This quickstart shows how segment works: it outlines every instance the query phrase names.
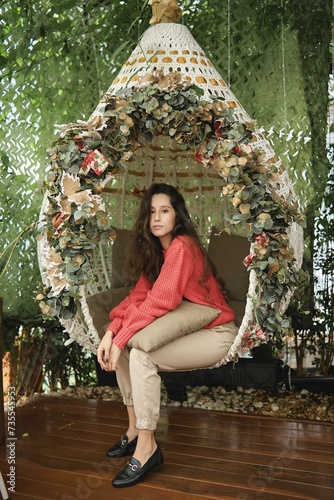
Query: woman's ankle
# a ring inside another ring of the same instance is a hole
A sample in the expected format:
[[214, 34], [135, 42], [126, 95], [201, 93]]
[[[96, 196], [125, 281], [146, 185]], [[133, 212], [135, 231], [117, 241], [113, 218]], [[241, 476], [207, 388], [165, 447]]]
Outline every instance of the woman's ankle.
[[138, 436], [138, 429], [133, 427], [129, 427], [127, 431], [126, 432], [127, 438], [128, 436], [128, 441], [130, 442]]
[[139, 430], [138, 435], [137, 447], [142, 450], [150, 451], [154, 452], [157, 446], [157, 443], [156, 443], [154, 431], [147, 431]]
[[135, 451], [133, 457], [140, 461], [141, 465], [144, 465], [149, 458], [153, 455], [157, 448], [157, 442], [156, 444], [154, 433], [150, 436], [145, 435], [141, 432], [138, 433], [138, 439]]

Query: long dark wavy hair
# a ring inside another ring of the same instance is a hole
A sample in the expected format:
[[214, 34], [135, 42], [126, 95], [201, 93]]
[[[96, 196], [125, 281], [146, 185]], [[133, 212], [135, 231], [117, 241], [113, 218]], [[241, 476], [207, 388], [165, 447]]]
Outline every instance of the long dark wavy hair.
[[224, 287], [222, 281], [218, 279], [216, 269], [209, 257], [198, 236], [190, 217], [183, 197], [179, 191], [173, 186], [163, 183], [153, 183], [146, 192], [140, 206], [134, 228], [134, 232], [130, 241], [126, 257], [127, 271], [129, 277], [135, 284], [143, 271], [148, 280], [153, 284], [156, 280], [159, 274], [164, 261], [161, 244], [159, 238], [153, 235], [150, 229], [151, 205], [152, 196], [156, 194], [166, 194], [170, 199], [171, 204], [175, 212], [175, 224], [172, 233], [172, 240], [180, 235], [187, 236], [198, 248], [203, 255], [204, 263], [204, 270], [200, 282], [203, 286], [210, 273], [215, 276], [219, 283], [224, 294]]

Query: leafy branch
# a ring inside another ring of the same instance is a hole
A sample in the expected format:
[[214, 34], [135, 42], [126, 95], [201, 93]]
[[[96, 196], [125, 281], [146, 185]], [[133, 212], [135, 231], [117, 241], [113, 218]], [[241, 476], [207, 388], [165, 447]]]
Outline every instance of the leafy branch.
[[32, 223], [20, 232], [18, 236], [8, 245], [5, 248], [0, 255], [0, 279], [2, 278], [12, 257], [13, 253], [18, 242], [22, 235], [34, 227], [35, 227], [35, 223]]

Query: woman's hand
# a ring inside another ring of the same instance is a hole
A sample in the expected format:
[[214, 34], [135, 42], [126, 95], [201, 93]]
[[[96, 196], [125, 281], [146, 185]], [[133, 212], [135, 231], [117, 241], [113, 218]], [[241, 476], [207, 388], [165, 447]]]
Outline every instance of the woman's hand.
[[112, 343], [112, 339], [114, 336], [114, 332], [111, 331], [107, 331], [101, 341], [98, 348], [97, 353], [98, 361], [102, 369], [109, 371], [117, 371], [117, 363], [121, 353], [121, 349]]
[[106, 370], [108, 369], [107, 364], [110, 358], [110, 353], [112, 345], [112, 341], [114, 334], [114, 332], [110, 331], [106, 331], [105, 335], [104, 336], [100, 342], [97, 352], [97, 355], [98, 361], [102, 369]]
[[108, 368], [106, 369], [109, 371], [115, 371], [119, 368], [117, 368], [117, 363], [121, 354], [122, 351], [123, 350], [114, 344], [113, 343], [110, 352], [109, 362], [107, 364]]

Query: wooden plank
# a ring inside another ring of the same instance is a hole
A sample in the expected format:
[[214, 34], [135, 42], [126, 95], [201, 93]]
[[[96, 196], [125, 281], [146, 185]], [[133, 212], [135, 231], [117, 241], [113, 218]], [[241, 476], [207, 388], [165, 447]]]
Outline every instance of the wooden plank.
[[[52, 490], [44, 496], [39, 496], [39, 498], [62, 499], [64, 494], [70, 495], [71, 499], [86, 498], [102, 498], [106, 497], [114, 499], [143, 500], [171, 500], [171, 494], [168, 489], [162, 490], [153, 486], [149, 485], [146, 481], [135, 486], [135, 493], [133, 488], [119, 489], [112, 488], [111, 481], [113, 476], [107, 469], [107, 463], [102, 462], [86, 470], [76, 471], [75, 472], [55, 467], [51, 469], [40, 465], [32, 464], [28, 461], [20, 463], [19, 470], [18, 487], [24, 491], [33, 493], [34, 489], [30, 481], [40, 483], [38, 485], [41, 491]], [[186, 493], [178, 493], [179, 500], [190, 500], [195, 497]], [[0, 459], [1, 469], [5, 466]], [[65, 491], [58, 492], [63, 486]], [[206, 498], [215, 498], [208, 495]], [[154, 474], [158, 474], [157, 470]]]
[[[242, 460], [246, 453], [255, 455], [251, 458], [255, 461], [260, 459], [262, 465], [267, 464], [272, 461], [272, 457], [288, 457], [289, 462], [296, 461], [299, 467], [320, 472], [333, 469], [334, 457], [332, 451], [327, 447], [322, 451], [308, 450], [307, 447], [293, 447], [293, 443], [287, 441], [283, 438], [281, 444], [269, 445], [265, 446], [261, 443], [250, 441], [246, 442], [237, 434], [231, 434], [231, 439], [209, 438], [195, 437], [184, 434], [181, 435], [168, 432], [161, 433], [158, 426], [157, 434], [157, 438], [163, 440], [166, 445], [173, 449], [177, 450], [181, 445], [184, 450], [194, 450], [194, 444], [199, 454], [206, 454], [207, 448], [216, 453], [228, 453], [235, 457], [239, 454], [244, 455], [238, 459]], [[53, 432], [56, 437], [60, 430], [67, 439], [77, 439], [77, 435], [82, 433], [84, 429], [89, 436], [91, 430], [90, 423], [81, 423], [81, 425], [74, 425], [74, 421], [71, 419], [56, 421], [57, 426]], [[118, 439], [122, 432], [114, 433], [111, 431], [107, 438], [101, 441], [105, 448]], [[28, 432], [27, 423], [21, 428]], [[34, 438], [38, 441], [43, 438], [39, 435]], [[47, 437], [50, 439], [50, 429]], [[23, 439], [23, 446], [27, 439]], [[35, 420], [34, 425], [39, 424]], [[194, 451], [189, 451], [190, 455]]]
[[[298, 458], [307, 459], [311, 455], [312, 461], [320, 460], [322, 462], [329, 461], [329, 463], [333, 463], [333, 458], [330, 450], [326, 449], [321, 451], [319, 456], [313, 452], [311, 453], [307, 450], [302, 449], [298, 450], [295, 448], [291, 450], [291, 442], [285, 440], [285, 437], [282, 443], [274, 448], [268, 448], [267, 453], [264, 453], [263, 446], [253, 445], [249, 446], [247, 442], [247, 452], [256, 453], [261, 452], [261, 456], [267, 454], [271, 456], [286, 450], [289, 451], [290, 458]], [[90, 424], [76, 426], [73, 424], [86, 419], [90, 420], [90, 415], [83, 417], [81, 413], [76, 416], [71, 414], [63, 414], [64, 421], [61, 419], [57, 424], [61, 430], [62, 426], [67, 433], [71, 431], [78, 432], [89, 431], [91, 428]], [[231, 446], [234, 451], [245, 451], [245, 439], [231, 432], [232, 440], [226, 442], [216, 439], [215, 447], [220, 444], [219, 448], [226, 449]], [[158, 431], [161, 437], [172, 444], [187, 444], [192, 445], [193, 439], [183, 434], [180, 436], [173, 435], [173, 439], [169, 436], [163, 437], [158, 429]], [[212, 445], [212, 443], [206, 440], [196, 440], [197, 445], [201, 447], [207, 447]], [[120, 434], [125, 429], [120, 427], [116, 434], [113, 433], [109, 438], [110, 445], [113, 441], [112, 436], [114, 436], [114, 440], [118, 439]], [[111, 430], [108, 424], [106, 432]], [[238, 439], [240, 443], [236, 446], [236, 439]], [[50, 419], [47, 420], [50, 426]], [[94, 423], [96, 423], [96, 418], [94, 418]], [[75, 418], [77, 419], [75, 423]], [[94, 427], [96, 430], [96, 425]]]
[[[286, 439], [290, 438], [295, 439], [302, 435], [305, 442], [326, 443], [326, 445], [334, 444], [333, 428], [333, 424], [316, 425], [308, 423], [283, 420], [279, 419], [275, 424], [272, 423], [273, 417], [256, 417], [256, 426], [254, 423], [254, 418], [247, 415], [247, 419], [240, 415], [235, 415], [235, 417], [243, 417], [243, 424], [238, 424], [237, 418], [231, 420], [231, 414], [203, 411], [199, 413], [201, 422], [207, 421], [205, 413], [212, 413], [211, 417], [208, 422], [206, 429], [216, 432], [222, 432], [228, 428], [228, 434], [239, 432], [247, 438], [247, 436], [263, 435], [269, 437], [282, 436]], [[125, 411], [119, 403], [110, 403], [110, 411], [104, 415], [103, 412], [98, 411], [94, 413], [91, 412], [83, 416], [81, 410], [76, 412], [70, 405], [62, 407], [60, 411], [53, 411], [52, 407], [42, 409], [49, 415], [53, 417], [63, 418], [74, 422], [87, 421], [100, 424], [122, 426], [127, 426], [127, 419]], [[192, 413], [192, 410], [185, 409], [163, 408], [159, 424], [168, 424], [169, 427], [174, 425], [179, 428], [198, 429], [198, 415]], [[35, 415], [42, 410], [39, 408], [35, 410]], [[219, 420], [215, 417], [218, 413]], [[191, 415], [189, 419], [189, 412]]]
[[[114, 489], [110, 483], [113, 476], [126, 464], [127, 458], [112, 460], [107, 458], [105, 454], [107, 448], [120, 437], [127, 425], [126, 410], [122, 404], [112, 402], [58, 398], [39, 398], [27, 406], [17, 408], [16, 428], [17, 432], [16, 457], [17, 491], [11, 498], [65, 499], [84, 498], [92, 499], [101, 498], [151, 500], [227, 499], [268, 500], [332, 500], [334, 493], [333, 426], [322, 423], [240, 415], [184, 409], [163, 408], [156, 435], [164, 455], [165, 464], [138, 485], [120, 490]], [[0, 448], [0, 466], [2, 471], [7, 470], [6, 449], [3, 444]]]
[[[228, 424], [238, 430], [248, 432], [251, 428], [252, 433], [259, 428], [268, 435], [274, 435], [278, 429], [290, 436], [296, 436], [301, 433], [308, 436], [311, 440], [316, 441], [320, 436], [325, 441], [334, 443], [334, 437], [332, 431], [333, 427], [333, 423], [320, 423], [313, 421], [296, 420], [285, 418], [275, 418], [267, 416], [258, 416], [247, 414], [247, 420], [245, 421], [245, 415], [203, 410], [197, 410], [182, 408], [181, 416], [179, 409], [164, 406], [161, 410], [161, 417], [160, 422], [173, 425], [175, 415], [179, 426], [185, 425], [188, 427], [197, 427], [197, 420], [210, 422], [212, 428], [216, 427], [218, 430], [222, 423]], [[46, 402], [43, 406], [40, 400], [35, 404], [46, 410], [56, 408], [59, 412], [80, 413], [80, 408], [90, 405], [86, 413], [91, 415], [98, 414], [99, 420], [104, 418], [109, 421], [112, 418], [127, 419], [126, 413], [122, 403], [102, 401], [98, 400], [85, 400], [65, 398], [58, 398], [47, 397], [41, 399]], [[29, 412], [33, 410], [29, 406], [21, 408]]]
[[[178, 486], [177, 493], [179, 499], [188, 500], [195, 493], [203, 498], [246, 498], [238, 495], [243, 491], [247, 492], [247, 498], [252, 499], [257, 498], [259, 490], [267, 492], [275, 500], [280, 500], [288, 495], [289, 499], [301, 498], [308, 499], [332, 499], [333, 490], [300, 485], [294, 486], [295, 490], [285, 482], [257, 476], [249, 476], [245, 484], [240, 479], [240, 474], [236, 474], [231, 485], [231, 476], [219, 475], [213, 470], [206, 470], [202, 468], [202, 476], [191, 466], [180, 467], [167, 463], [145, 479], [145, 483], [136, 486], [136, 494], [132, 498], [147, 500], [158, 498], [162, 500], [176, 497], [168, 495], [176, 493], [175, 482]], [[68, 461], [58, 463], [64, 470], [54, 466], [49, 469], [40, 465], [32, 465], [28, 460], [28, 464], [20, 463], [16, 487], [32, 495], [34, 482], [40, 491], [51, 489], [52, 493], [38, 498], [61, 498], [65, 497], [76, 498], [81, 497], [94, 498], [94, 494], [99, 497], [112, 493], [112, 498], [128, 498], [127, 493], [129, 489], [121, 490], [122, 495], [124, 491], [126, 496], [117, 496], [119, 491], [112, 488], [110, 480], [113, 476], [107, 462], [89, 463], [87, 468], [74, 471], [68, 467]], [[152, 485], [159, 489], [152, 497]], [[283, 485], [284, 495], [279, 491], [280, 481]]]
[[[70, 428], [65, 428], [55, 433], [49, 432], [46, 436], [40, 432], [36, 433], [34, 429], [29, 431], [29, 441], [36, 442], [52, 449], [56, 446], [61, 447], [71, 447], [76, 449], [79, 454], [81, 450], [88, 450], [91, 452], [96, 452], [103, 456], [110, 445], [118, 439], [119, 435], [115, 435], [114, 439], [108, 435], [107, 439], [101, 438], [100, 434], [93, 433], [92, 431], [86, 431], [84, 435], [81, 431], [79, 439], [78, 432]], [[287, 480], [299, 481], [303, 482], [305, 473], [302, 471], [294, 470], [290, 468], [282, 468], [285, 462], [285, 456], [278, 458], [275, 454], [267, 466], [262, 465], [257, 466], [247, 463], [243, 463], [243, 468], [249, 468], [249, 472], [254, 473], [254, 466], [262, 470], [264, 474], [268, 475], [274, 469], [275, 476], [285, 474]], [[311, 484], [326, 484], [332, 487], [334, 486], [334, 478], [329, 475], [325, 476], [323, 468], [316, 475], [312, 464], [306, 463], [311, 466], [311, 470], [308, 470], [309, 475], [314, 476]], [[185, 456], [187, 449], [182, 443], [176, 448], [170, 448], [176, 450], [176, 453], [170, 452], [174, 457], [173, 463], [180, 463], [186, 465], [189, 458], [189, 453]], [[240, 460], [238, 461], [228, 461], [228, 455], [224, 452], [224, 459], [225, 469], [231, 472], [238, 470]], [[219, 464], [221, 461], [221, 454], [218, 449], [214, 458], [200, 456], [202, 457], [197, 458], [207, 464], [207, 468], [213, 467], [211, 462], [218, 463], [217, 459], [219, 456]], [[164, 449], [167, 449], [166, 439], [164, 439], [158, 431], [157, 436], [158, 441], [163, 443]], [[22, 453], [23, 449], [20, 445], [20, 450]], [[34, 453], [34, 449], [30, 452]], [[228, 468], [226, 464], [230, 464]], [[184, 449], [184, 454], [181, 453]], [[302, 464], [299, 462], [301, 468]]]
[[[218, 455], [215, 460], [194, 456], [190, 457], [179, 454], [166, 453], [163, 446], [165, 462], [162, 473], [177, 477], [220, 483], [224, 476], [224, 485], [246, 487], [256, 487], [268, 484], [267, 489], [274, 493], [283, 490], [292, 496], [297, 495], [307, 498], [311, 493], [315, 498], [321, 493], [326, 499], [328, 491], [334, 496], [334, 481], [328, 476], [312, 473], [307, 476], [292, 470], [287, 471], [283, 469], [274, 468], [274, 463], [263, 470], [263, 467], [248, 467], [243, 464], [237, 463], [232, 467], [225, 467], [228, 462], [222, 461]], [[20, 449], [19, 457], [30, 463], [36, 462], [55, 469], [64, 468], [68, 471], [75, 471], [87, 469], [87, 473], [98, 466], [104, 469], [111, 479], [126, 463], [126, 458], [111, 460], [100, 452], [94, 453], [89, 445], [87, 449], [74, 448], [75, 443], [60, 443], [51, 447], [43, 441], [44, 447], [38, 442], [28, 449]]]
[[[200, 446], [211, 446], [213, 442], [223, 448], [226, 442], [228, 446], [232, 441], [234, 446], [237, 439], [243, 446], [248, 448], [251, 444], [256, 447], [260, 447], [260, 451], [266, 448], [269, 455], [275, 454], [277, 450], [282, 450], [283, 446], [287, 448], [293, 448], [302, 454], [305, 459], [305, 453], [312, 453], [312, 460], [318, 455], [322, 461], [333, 461], [333, 446], [329, 443], [307, 443], [299, 439], [282, 438], [277, 436], [269, 441], [269, 438], [259, 435], [243, 435], [230, 433], [230, 437], [227, 430], [216, 432], [205, 429], [189, 430], [184, 428], [172, 427], [174, 428], [159, 424], [156, 433], [157, 439], [167, 441], [169, 441], [172, 434], [174, 443], [191, 444], [195, 441]], [[96, 426], [92, 429], [90, 424], [70, 422], [71, 423], [53, 422], [48, 421], [48, 437], [57, 439], [59, 438], [76, 439], [80, 432], [80, 438], [92, 443], [97, 442], [103, 442], [107, 448], [116, 441], [124, 433], [125, 427], [119, 426], [112, 426], [104, 427], [100, 430], [100, 426]], [[28, 433], [31, 438], [36, 432], [36, 424], [40, 422], [39, 420], [33, 422], [25, 423], [21, 426], [17, 426], [18, 436]]]
[[[284, 463], [295, 463], [300, 469], [324, 473], [333, 469], [333, 454], [329, 451], [310, 451], [302, 448], [294, 449], [284, 443], [280, 446], [269, 447], [264, 451], [264, 445], [251, 442], [242, 442], [236, 443], [235, 439], [228, 440], [202, 438], [184, 435], [172, 435], [167, 432], [161, 433], [158, 428], [156, 434], [157, 440], [163, 442], [164, 446], [177, 453], [180, 449], [185, 454], [192, 455], [194, 448], [199, 456], [205, 456], [209, 449], [214, 456], [235, 457], [239, 455], [239, 460], [243, 461], [245, 454], [252, 454], [251, 459], [254, 463], [260, 459], [262, 465], [267, 465], [274, 461], [280, 460]], [[85, 434], [86, 438], [82, 440], [82, 430], [67, 426], [62, 426], [52, 431], [49, 429], [47, 434], [35, 431], [36, 427], [30, 429], [26, 424], [24, 428], [29, 437], [19, 438], [18, 442], [21, 450], [30, 450], [31, 446], [48, 445], [55, 450], [62, 446], [71, 447], [84, 450], [88, 449], [92, 452], [104, 453], [112, 443], [119, 439], [120, 433], [106, 435], [101, 437], [95, 434], [95, 439], [91, 431], [86, 430]]]

